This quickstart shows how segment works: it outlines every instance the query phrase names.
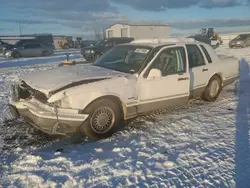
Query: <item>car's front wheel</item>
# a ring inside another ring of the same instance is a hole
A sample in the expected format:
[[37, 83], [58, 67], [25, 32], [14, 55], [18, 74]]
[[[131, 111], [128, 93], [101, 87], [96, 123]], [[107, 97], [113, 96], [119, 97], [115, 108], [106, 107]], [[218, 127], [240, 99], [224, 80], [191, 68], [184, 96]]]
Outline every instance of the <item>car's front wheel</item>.
[[101, 58], [101, 54], [100, 53], [96, 53], [94, 57], [94, 61], [98, 59], [100, 56]]
[[12, 53], [12, 57], [15, 58], [20, 58], [21, 57], [20, 53], [19, 53], [15, 51]]
[[80, 127], [80, 131], [84, 134], [91, 139], [96, 140], [104, 139], [110, 137], [120, 126], [123, 122], [123, 115], [121, 106], [115, 102], [109, 99], [101, 99], [96, 101], [87, 108], [83, 113], [85, 113], [90, 114], [86, 122]]
[[204, 101], [206, 101], [210, 102], [215, 101], [218, 97], [221, 91], [222, 87], [222, 85], [220, 77], [218, 75], [214, 75], [210, 80], [204, 92], [201, 97]]

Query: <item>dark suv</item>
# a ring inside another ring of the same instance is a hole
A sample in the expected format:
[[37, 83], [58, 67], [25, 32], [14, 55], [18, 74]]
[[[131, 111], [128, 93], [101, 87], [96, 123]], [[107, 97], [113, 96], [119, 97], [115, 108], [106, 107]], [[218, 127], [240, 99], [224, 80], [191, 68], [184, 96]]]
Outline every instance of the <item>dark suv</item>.
[[81, 49], [81, 53], [84, 58], [88, 61], [94, 61], [97, 59], [106, 52], [115, 46], [119, 44], [128, 43], [129, 43], [134, 40], [134, 38], [126, 37], [122, 37], [118, 38], [111, 38], [105, 39], [98, 41], [95, 45], [87, 47]]
[[4, 56], [6, 52], [10, 50], [12, 50], [16, 48], [19, 48], [27, 44], [40, 44], [46, 47], [54, 49], [54, 48], [53, 44], [51, 44], [46, 42], [40, 41], [42, 40], [32, 39], [22, 39], [20, 40], [13, 45], [10, 45], [4, 48], [3, 52]]
[[242, 34], [238, 35], [236, 38], [232, 39], [229, 43], [229, 47], [231, 48], [236, 47], [246, 48], [244, 47], [250, 46], [250, 34]]

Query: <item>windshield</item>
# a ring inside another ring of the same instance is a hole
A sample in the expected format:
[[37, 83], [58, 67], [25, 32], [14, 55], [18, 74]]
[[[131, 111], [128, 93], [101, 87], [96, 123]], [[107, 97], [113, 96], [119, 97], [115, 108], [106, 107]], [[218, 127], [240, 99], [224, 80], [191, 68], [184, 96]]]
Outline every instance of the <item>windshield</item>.
[[104, 40], [100, 40], [98, 41], [93, 45], [96, 46], [103, 46], [104, 44]]
[[235, 38], [238, 39], [246, 39], [248, 35], [239, 35]]
[[24, 41], [17, 41], [15, 44], [16, 47], [18, 47], [22, 46], [23, 42]]
[[138, 71], [146, 58], [150, 52], [152, 48], [150, 47], [126, 45], [127, 46], [117, 46], [109, 51], [97, 60], [94, 64], [94, 65], [114, 70], [127, 73], [133, 73], [138, 72]]

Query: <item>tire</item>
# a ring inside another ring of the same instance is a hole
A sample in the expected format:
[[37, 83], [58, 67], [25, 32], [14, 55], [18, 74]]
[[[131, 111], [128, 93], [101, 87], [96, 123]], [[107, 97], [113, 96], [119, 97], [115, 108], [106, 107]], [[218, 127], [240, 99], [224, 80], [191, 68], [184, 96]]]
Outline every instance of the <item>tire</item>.
[[20, 53], [19, 53], [15, 51], [14, 53], [13, 51], [12, 57], [15, 58], [20, 58], [21, 57]]
[[246, 48], [246, 43], [244, 43], [242, 47], [242, 48]]
[[[84, 110], [84, 113], [89, 114], [89, 116], [87, 120], [82, 124], [79, 131], [88, 137], [93, 140], [98, 140], [107, 138], [113, 135], [121, 126], [124, 121], [123, 119], [122, 110], [121, 106], [109, 99], [101, 99], [96, 101]], [[100, 121], [109, 121], [104, 125], [99, 125], [102, 123], [98, 122], [98, 118], [102, 117], [104, 118]], [[109, 117], [105, 116], [108, 115]]]
[[44, 57], [49, 55], [49, 52], [47, 51], [43, 51], [42, 53], [42, 57], [43, 55]]
[[94, 57], [94, 61], [98, 59], [100, 56], [101, 58], [101, 54], [100, 53], [96, 53]]
[[222, 87], [222, 83], [220, 77], [218, 75], [214, 75], [210, 80], [205, 90], [201, 96], [201, 99], [205, 101], [211, 102], [215, 101], [218, 97], [221, 91]]
[[92, 59], [90, 58], [85, 58], [87, 62], [88, 61], [92, 61]]

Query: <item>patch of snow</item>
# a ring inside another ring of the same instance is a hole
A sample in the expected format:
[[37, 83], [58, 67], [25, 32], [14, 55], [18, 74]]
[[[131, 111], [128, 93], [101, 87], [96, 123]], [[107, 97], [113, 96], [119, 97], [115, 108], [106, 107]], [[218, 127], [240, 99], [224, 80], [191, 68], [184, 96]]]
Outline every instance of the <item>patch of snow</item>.
[[171, 169], [173, 168], [175, 164], [171, 161], [165, 161], [167, 162], [163, 163], [163, 166], [170, 170]]

